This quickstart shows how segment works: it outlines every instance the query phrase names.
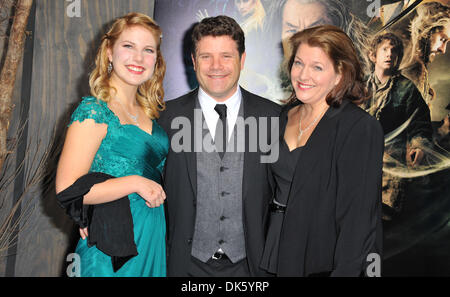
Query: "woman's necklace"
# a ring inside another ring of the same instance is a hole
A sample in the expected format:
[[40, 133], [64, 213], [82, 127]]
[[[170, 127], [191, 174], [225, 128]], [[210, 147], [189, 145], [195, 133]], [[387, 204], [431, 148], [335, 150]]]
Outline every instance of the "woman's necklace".
[[137, 126], [139, 126], [138, 120], [139, 118], [139, 114], [135, 115], [133, 115], [127, 111], [121, 101], [116, 97], [114, 97], [119, 103], [122, 107], [122, 108], [127, 114], [135, 124]]
[[319, 118], [321, 118], [323, 114], [324, 114], [327, 109], [328, 108], [325, 108], [320, 115], [315, 118], [305, 129], [301, 129], [301, 121], [302, 117], [300, 113], [299, 124], [299, 129], [298, 142], [300, 142], [300, 140], [303, 134], [307, 131], [317, 122]]

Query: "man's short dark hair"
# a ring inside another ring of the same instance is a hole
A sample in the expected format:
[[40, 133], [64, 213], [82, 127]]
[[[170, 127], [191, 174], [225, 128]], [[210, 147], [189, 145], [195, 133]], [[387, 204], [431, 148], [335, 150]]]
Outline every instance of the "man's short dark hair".
[[380, 35], [375, 36], [373, 40], [372, 39], [371, 47], [370, 47], [376, 57], [376, 53], [381, 43], [382, 43], [386, 40], [390, 41], [390, 42], [393, 47], [393, 51], [397, 56], [397, 62], [395, 66], [394, 64], [394, 70], [398, 70], [398, 69], [403, 58], [404, 52], [404, 48], [402, 40], [396, 35], [392, 33], [388, 32], [389, 33], [378, 34]]
[[236, 21], [232, 18], [224, 15], [220, 15], [220, 16], [204, 18], [203, 20], [195, 25], [192, 34], [192, 42], [193, 46], [191, 50], [194, 57], [197, 49], [197, 44], [203, 37], [210, 36], [216, 37], [221, 36], [229, 36], [236, 42], [238, 51], [240, 56], [245, 52], [245, 41], [244, 32]]

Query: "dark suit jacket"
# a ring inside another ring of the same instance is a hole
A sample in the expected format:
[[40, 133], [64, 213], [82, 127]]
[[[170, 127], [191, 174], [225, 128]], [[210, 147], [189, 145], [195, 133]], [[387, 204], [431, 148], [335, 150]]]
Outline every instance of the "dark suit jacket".
[[[345, 100], [340, 108], [330, 107], [313, 132], [299, 157], [294, 174], [281, 233], [278, 263], [278, 276], [306, 276], [319, 273], [334, 276], [358, 276], [365, 272], [365, 267], [372, 262], [365, 261], [369, 253], [376, 252], [381, 256], [382, 231], [381, 227], [381, 189], [382, 159], [384, 146], [383, 131], [378, 121], [360, 108]], [[293, 105], [285, 107], [280, 116], [280, 124], [283, 135], [287, 119], [287, 112]]]
[[[191, 254], [191, 247], [195, 224], [196, 212], [196, 193], [197, 189], [196, 176], [196, 153], [192, 150], [188, 152], [174, 152], [172, 144], [165, 164], [163, 183], [167, 198], [166, 203], [168, 232], [168, 276], [187, 276]], [[243, 186], [242, 193], [244, 234], [247, 258], [251, 275], [256, 276], [265, 276], [265, 272], [259, 268], [259, 263], [263, 250], [267, 226], [268, 205], [272, 197], [272, 190], [268, 178], [267, 164], [260, 162], [261, 151], [259, 145], [256, 152], [250, 152], [247, 148], [244, 154]], [[187, 117], [191, 123], [192, 135], [194, 128], [194, 111], [198, 90], [195, 90], [179, 98], [166, 102], [166, 109], [161, 115], [159, 123], [167, 133], [171, 142], [174, 134], [178, 132], [180, 127], [176, 129], [171, 129], [171, 121], [177, 117]], [[281, 109], [277, 104], [248, 92], [241, 88], [244, 111], [244, 118], [251, 117], [257, 118], [264, 117], [278, 117]], [[270, 140], [270, 123], [266, 132]], [[246, 131], [246, 147], [248, 147], [248, 131]]]

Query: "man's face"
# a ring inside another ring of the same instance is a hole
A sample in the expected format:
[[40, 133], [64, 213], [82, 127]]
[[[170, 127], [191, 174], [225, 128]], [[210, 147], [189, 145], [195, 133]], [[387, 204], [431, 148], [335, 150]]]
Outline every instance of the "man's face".
[[446, 48], [450, 34], [450, 24], [448, 24], [441, 30], [439, 30], [433, 33], [430, 38], [430, 48], [429, 61], [432, 62], [437, 54], [445, 54], [446, 50]]
[[289, 38], [295, 33], [311, 27], [326, 24], [333, 24], [326, 12], [326, 8], [320, 2], [316, 2], [305, 4], [303, 4], [296, 0], [287, 0], [283, 10], [282, 23], [282, 31], [281, 35], [284, 53], [285, 57], [288, 57], [290, 53], [289, 48]]
[[386, 71], [393, 70], [397, 63], [398, 55], [395, 51], [393, 46], [390, 40], [385, 40], [380, 44], [378, 46], [375, 55], [372, 54], [370, 57], [371, 61], [375, 64], [375, 69], [381, 71]]
[[240, 72], [243, 69], [245, 60], [245, 52], [240, 58], [239, 54], [237, 44], [230, 36], [207, 36], [202, 38], [197, 44], [195, 54], [192, 58], [197, 79], [201, 88], [218, 102], [222, 102], [229, 98], [237, 89]]
[[252, 14], [254, 12], [256, 3], [257, 0], [235, 0], [235, 4], [241, 16], [245, 17]]

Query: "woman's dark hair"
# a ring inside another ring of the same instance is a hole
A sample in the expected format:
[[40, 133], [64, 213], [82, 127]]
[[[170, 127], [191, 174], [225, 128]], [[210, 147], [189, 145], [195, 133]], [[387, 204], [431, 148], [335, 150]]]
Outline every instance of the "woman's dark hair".
[[244, 32], [236, 21], [232, 18], [224, 15], [219, 16], [205, 18], [194, 26], [192, 34], [192, 45], [193, 43], [192, 53], [195, 58], [196, 48], [197, 50], [197, 44], [203, 37], [210, 36], [216, 37], [221, 36], [229, 36], [236, 42], [240, 58], [245, 51], [245, 41]]
[[[339, 107], [344, 98], [353, 102], [359, 104], [368, 99], [369, 96], [363, 80], [364, 76], [358, 57], [358, 55], [352, 41], [343, 30], [335, 26], [329, 25], [323, 25], [304, 30], [293, 35], [290, 40], [292, 51], [291, 55], [289, 59], [287, 71], [290, 77], [290, 71], [293, 65], [296, 53], [301, 44], [306, 44], [312, 47], [318, 47], [322, 49], [331, 60], [335, 71], [341, 75], [340, 82], [331, 91], [326, 98], [328, 105], [335, 107]], [[288, 103], [295, 102], [296, 96], [294, 90], [291, 95], [286, 101]]]

